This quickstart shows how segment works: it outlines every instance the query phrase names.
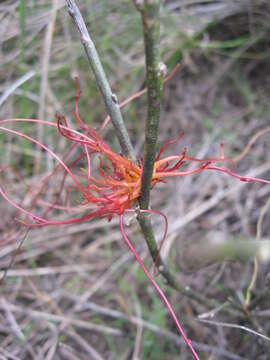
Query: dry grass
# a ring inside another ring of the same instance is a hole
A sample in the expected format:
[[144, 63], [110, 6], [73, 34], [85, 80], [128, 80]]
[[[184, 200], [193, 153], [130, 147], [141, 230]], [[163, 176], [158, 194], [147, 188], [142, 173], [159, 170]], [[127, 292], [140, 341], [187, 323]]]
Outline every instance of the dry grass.
[[[167, 313], [122, 241], [117, 217], [110, 222], [99, 220], [77, 225], [31, 230], [24, 239], [25, 231], [13, 220], [17, 213], [0, 199], [0, 233], [2, 242], [12, 235], [12, 240], [0, 248], [1, 287], [0, 306], [0, 359], [177, 359], [189, 359], [190, 355], [181, 339], [176, 334]], [[265, 0], [252, 7], [249, 1], [197, 3], [184, 7], [181, 1], [167, 1], [163, 13], [163, 40], [164, 58], [170, 61], [181, 54], [182, 70], [166, 87], [160, 134], [161, 143], [183, 130], [186, 134], [182, 141], [167, 151], [180, 153], [186, 145], [191, 155], [203, 157], [217, 155], [220, 141], [225, 141], [225, 154], [236, 157], [254, 133], [269, 125], [269, 6]], [[248, 314], [243, 311], [245, 293], [251, 279], [253, 269], [252, 260], [244, 262], [222, 261], [203, 262], [199, 252], [210, 239], [255, 240], [257, 222], [270, 194], [270, 187], [266, 185], [244, 184], [223, 174], [204, 173], [171, 182], [152, 191], [152, 208], [162, 210], [169, 218], [168, 238], [163, 248], [163, 255], [178, 275], [179, 282], [216, 301], [219, 306], [212, 308], [186, 298], [168, 288], [167, 292], [185, 329], [202, 359], [268, 359], [270, 341], [244, 329], [251, 329], [265, 336], [269, 335], [267, 272], [268, 263], [260, 263], [258, 277], [251, 298], [252, 309]], [[76, 34], [61, 1], [25, 1], [26, 9], [23, 20], [18, 1], [10, 0], [0, 4], [1, 33], [0, 66], [0, 119], [18, 116], [36, 117], [40, 114], [51, 121], [56, 111], [71, 113], [75, 91], [72, 76], [78, 73], [82, 90], [81, 114], [91, 124], [102, 123], [105, 113]], [[143, 86], [143, 52], [139, 19], [129, 0], [112, 1], [81, 1], [83, 10], [100, 52], [112, 85], [122, 100]], [[11, 186], [15, 199], [19, 200], [25, 192], [25, 184], [18, 180], [17, 172], [21, 173], [28, 186], [37, 185], [55, 164], [42, 153], [38, 155], [36, 149], [13, 137], [0, 135], [0, 166], [10, 165], [17, 171], [1, 172], [0, 181]], [[265, 134], [254, 144], [249, 153], [238, 165], [239, 173], [270, 179], [269, 134]], [[141, 99], [123, 111], [138, 153], [142, 154], [142, 135], [145, 99]], [[44, 138], [49, 147], [63, 152], [66, 144], [50, 131], [26, 127], [22, 130]], [[126, 229], [148, 267], [152, 265], [135, 221]], [[266, 211], [261, 227], [261, 238], [269, 238], [269, 212]], [[181, 27], [180, 10], [186, 20], [191, 15], [186, 34]], [[163, 225], [159, 218], [154, 218], [157, 237], [162, 233]], [[199, 322], [201, 314], [220, 324]], [[212, 22], [211, 14], [223, 14], [216, 24]], [[209, 28], [198, 27], [198, 16]], [[106, 137], [116, 146], [109, 128]], [[226, 327], [227, 323], [246, 327]], [[60, 182], [56, 176], [51, 184]], [[226, 312], [227, 308], [234, 310], [234, 314]], [[201, 35], [195, 36], [196, 31], [202, 31]], [[52, 13], [53, 4], [58, 10]], [[231, 40], [239, 41], [237, 47]]]

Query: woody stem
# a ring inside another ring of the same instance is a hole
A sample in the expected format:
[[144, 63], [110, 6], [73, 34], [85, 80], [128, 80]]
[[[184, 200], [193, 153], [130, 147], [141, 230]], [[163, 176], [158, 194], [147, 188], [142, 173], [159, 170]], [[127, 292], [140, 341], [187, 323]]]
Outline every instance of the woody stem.
[[145, 128], [145, 137], [144, 154], [143, 167], [142, 184], [140, 200], [140, 205], [142, 209], [148, 209], [150, 200], [150, 192], [152, 184], [152, 177], [155, 159], [161, 106], [162, 90], [162, 85], [163, 81], [161, 73], [161, 68], [162, 66], [160, 54], [160, 0], [151, 0], [138, 1], [134, 0], [135, 5], [141, 14], [143, 28], [145, 55], [146, 74], [147, 94], [147, 116]]
[[[143, 168], [141, 193], [139, 202], [141, 209], [148, 209], [150, 200], [150, 192], [152, 184], [152, 178], [156, 152], [156, 146], [157, 142], [160, 117], [162, 90], [162, 78], [160, 68], [161, 64], [160, 51], [160, 21], [159, 17], [160, 9], [160, 0], [149, 1], [149, 0], [142, 1], [133, 0], [136, 7], [141, 15], [143, 28], [145, 55], [147, 94], [147, 116], [145, 130], [145, 138]], [[142, 230], [152, 257], [156, 261], [159, 254], [150, 219], [145, 213], [141, 213], [138, 218]], [[175, 287], [175, 282], [164, 265], [160, 257], [158, 259], [158, 269], [162, 274], [169, 284]]]

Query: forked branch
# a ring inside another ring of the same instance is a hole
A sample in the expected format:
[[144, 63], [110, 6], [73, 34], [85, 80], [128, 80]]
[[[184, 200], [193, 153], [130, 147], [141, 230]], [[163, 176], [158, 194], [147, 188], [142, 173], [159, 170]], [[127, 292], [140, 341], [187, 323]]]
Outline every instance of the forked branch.
[[[79, 9], [74, 0], [66, 0], [69, 13], [73, 20], [79, 32], [81, 41], [83, 45], [90, 64], [93, 71], [100, 91], [112, 122], [123, 153], [133, 160], [135, 160], [135, 154], [126, 128], [123, 120], [117, 98], [112, 92], [94, 44], [91, 38]], [[148, 87], [148, 100], [150, 103], [148, 114], [148, 119], [146, 127], [146, 150], [145, 164], [144, 168], [148, 169], [143, 176], [143, 183], [142, 190], [144, 194], [141, 198], [142, 200], [140, 206], [144, 209], [148, 209], [150, 191], [154, 161], [157, 136], [159, 118], [160, 108], [161, 86], [162, 86], [161, 77], [157, 72], [156, 65], [151, 71], [149, 77], [154, 76], [154, 87], [149, 79], [147, 82]], [[156, 262], [158, 254], [158, 249], [153, 232], [153, 229], [148, 215], [140, 214], [138, 218], [143, 234], [154, 262]], [[158, 260], [158, 268], [168, 284], [175, 287], [175, 282], [163, 263], [161, 257]], [[155, 45], [155, 52], [159, 52], [159, 35], [155, 41], [151, 40], [153, 36], [153, 29], [149, 28], [151, 44]], [[155, 6], [155, 12], [150, 16], [155, 17], [158, 9]], [[156, 94], [155, 88], [158, 83], [159, 94]], [[155, 104], [158, 105], [157, 111], [153, 112]], [[147, 51], [150, 55], [152, 52], [151, 47]], [[158, 58], [155, 54], [156, 60]]]

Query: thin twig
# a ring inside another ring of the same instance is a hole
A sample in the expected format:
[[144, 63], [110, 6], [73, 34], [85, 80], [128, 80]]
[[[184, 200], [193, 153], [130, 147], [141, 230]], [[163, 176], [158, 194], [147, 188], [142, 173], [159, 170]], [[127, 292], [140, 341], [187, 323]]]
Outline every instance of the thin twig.
[[270, 132], [270, 126], [264, 128], [257, 132], [255, 134], [249, 141], [248, 143], [245, 147], [241, 152], [241, 153], [234, 157], [233, 160], [237, 162], [238, 162], [244, 158], [249, 152], [251, 148], [259, 138], [269, 132]]
[[135, 161], [135, 154], [128, 134], [124, 123], [118, 102], [117, 98], [115, 94], [113, 94], [107, 79], [102, 65], [94, 44], [86, 27], [85, 23], [81, 14], [74, 0], [66, 0], [67, 5], [69, 14], [73, 19], [76, 26], [79, 32], [81, 41], [83, 45], [88, 59], [95, 76], [96, 81], [103, 98], [106, 108], [107, 109], [115, 129], [116, 135], [118, 139], [122, 150], [126, 156]]
[[36, 71], [31, 70], [31, 71], [28, 72], [21, 77], [16, 80], [15, 82], [8, 86], [6, 90], [4, 91], [0, 97], [0, 108], [3, 104], [11, 94], [15, 92], [16, 88], [17, 89], [26, 82], [36, 75]]
[[203, 319], [197, 319], [201, 322], [217, 326], [224, 327], [239, 329], [245, 331], [262, 338], [265, 340], [270, 341], [270, 338], [265, 335], [254, 330], [245, 326], [231, 323], [228, 323], [215, 321]]

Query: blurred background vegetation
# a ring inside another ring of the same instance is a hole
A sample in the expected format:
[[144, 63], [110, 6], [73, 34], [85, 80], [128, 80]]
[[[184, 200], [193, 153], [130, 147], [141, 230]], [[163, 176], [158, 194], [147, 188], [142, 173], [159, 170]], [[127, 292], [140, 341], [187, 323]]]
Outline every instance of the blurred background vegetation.
[[[16, 233], [15, 213], [1, 198], [0, 207], [1, 216], [0, 233], [4, 240], [14, 231], [19, 237], [0, 248], [0, 265], [3, 275], [6, 268], [10, 269], [1, 285], [0, 318], [0, 355], [4, 359], [190, 359], [190, 355], [175, 330], [165, 309], [121, 240], [117, 218], [108, 223], [102, 220], [61, 228], [50, 228], [31, 231], [13, 258], [23, 232]], [[168, 0], [161, 3], [162, 58], [169, 70], [180, 61], [181, 71], [165, 86], [159, 139], [162, 143], [185, 130], [184, 140], [170, 148], [171, 153], [180, 153], [186, 145], [191, 156], [215, 156], [219, 151], [219, 144], [224, 140], [226, 156], [234, 157], [243, 149], [252, 135], [269, 124], [270, 102], [270, 6], [267, 0]], [[72, 124], [71, 112], [75, 101], [74, 76], [78, 76], [83, 93], [80, 102], [81, 117], [91, 126], [98, 126], [107, 114], [74, 26], [61, 0], [7, 0], [0, 2], [0, 118], [23, 117], [54, 121], [56, 112], [63, 113]], [[200, 250], [209, 239], [254, 239], [259, 216], [270, 194], [269, 186], [242, 184], [221, 174], [203, 174], [171, 182], [152, 191], [152, 207], [163, 211], [169, 219], [169, 234], [163, 249], [164, 255], [180, 282], [224, 306], [241, 309], [253, 269], [251, 260], [245, 263], [222, 261], [209, 265], [200, 263]], [[78, 4], [94, 40], [113, 90], [121, 101], [144, 87], [145, 74], [141, 19], [131, 0], [77, 0]], [[199, 322], [198, 316], [213, 309], [185, 298], [168, 287], [167, 292], [189, 336], [193, 341], [202, 359], [269, 359], [269, 342], [240, 328], [232, 328]], [[0, 167], [12, 165], [29, 186], [51, 169], [52, 164], [39, 158], [34, 147], [25, 141], [0, 133]], [[245, 326], [265, 335], [269, 334], [270, 326], [265, 283], [269, 266], [265, 262], [259, 266], [259, 276], [251, 298], [257, 301], [249, 313], [233, 316], [217, 310], [216, 321]], [[257, 142], [248, 155], [238, 166], [238, 173], [270, 178], [270, 137], [266, 135]], [[142, 97], [126, 107], [122, 112], [139, 159], [142, 154], [146, 98]], [[62, 150], [65, 146], [50, 129], [24, 125], [23, 131], [39, 137], [52, 149]], [[148, 267], [153, 266], [135, 222], [127, 230]], [[1, 181], [12, 183], [15, 198], [20, 199], [23, 188], [17, 177], [2, 170]], [[261, 237], [269, 238], [267, 211], [261, 227]], [[117, 149], [117, 142], [109, 125], [104, 136]], [[157, 235], [163, 232], [161, 219], [154, 219]]]

